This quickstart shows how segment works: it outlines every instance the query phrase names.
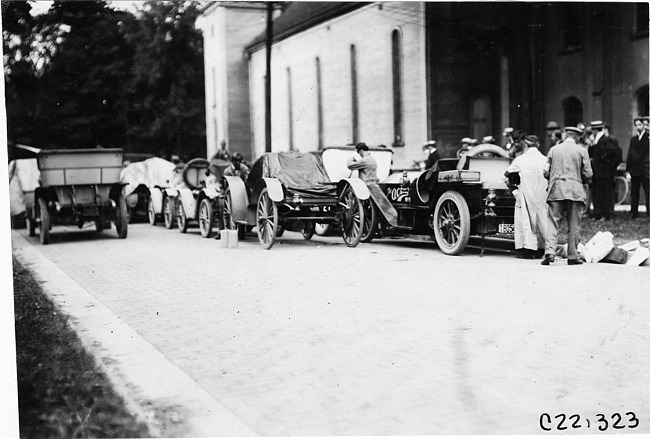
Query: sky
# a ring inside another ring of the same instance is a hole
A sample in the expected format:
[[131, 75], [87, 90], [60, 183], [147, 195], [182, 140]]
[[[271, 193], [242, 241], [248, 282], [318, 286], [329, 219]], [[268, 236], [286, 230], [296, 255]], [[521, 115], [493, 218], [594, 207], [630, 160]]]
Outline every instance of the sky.
[[[52, 5], [53, 1], [32, 1], [32, 6], [31, 15], [37, 15], [46, 13], [50, 6]], [[135, 1], [109, 1], [107, 2], [116, 9], [129, 10], [134, 11], [134, 5], [141, 2]]]

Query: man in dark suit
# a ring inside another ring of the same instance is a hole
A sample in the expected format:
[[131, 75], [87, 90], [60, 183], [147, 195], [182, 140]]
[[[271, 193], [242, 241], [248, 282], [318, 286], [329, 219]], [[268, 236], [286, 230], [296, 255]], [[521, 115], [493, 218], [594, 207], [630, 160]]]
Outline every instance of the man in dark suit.
[[614, 195], [614, 184], [616, 173], [616, 169], [621, 160], [620, 153], [611, 138], [606, 135], [605, 128], [605, 124], [601, 121], [592, 121], [591, 126], [592, 130], [596, 133], [595, 142], [590, 152], [592, 161], [593, 171], [593, 192], [594, 218], [597, 220], [603, 219], [608, 220], [611, 218]]
[[643, 118], [635, 118], [634, 123], [638, 133], [630, 139], [626, 165], [626, 170], [629, 174], [631, 178], [631, 212], [632, 218], [638, 218], [638, 210], [641, 185], [645, 194], [646, 213], [650, 217], [649, 188], [649, 150], [650, 146], [649, 139], [649, 134], [645, 128]]

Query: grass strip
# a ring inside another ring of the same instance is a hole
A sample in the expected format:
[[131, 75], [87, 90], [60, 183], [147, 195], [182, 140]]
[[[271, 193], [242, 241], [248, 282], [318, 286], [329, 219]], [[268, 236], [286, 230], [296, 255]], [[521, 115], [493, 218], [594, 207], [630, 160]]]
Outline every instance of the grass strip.
[[150, 437], [147, 426], [127, 411], [122, 398], [115, 393], [108, 378], [97, 366], [95, 360], [83, 347], [78, 337], [69, 324], [68, 319], [43, 292], [31, 273], [14, 258], [13, 269], [18, 394], [19, 428], [21, 438], [57, 438], [138, 437]]

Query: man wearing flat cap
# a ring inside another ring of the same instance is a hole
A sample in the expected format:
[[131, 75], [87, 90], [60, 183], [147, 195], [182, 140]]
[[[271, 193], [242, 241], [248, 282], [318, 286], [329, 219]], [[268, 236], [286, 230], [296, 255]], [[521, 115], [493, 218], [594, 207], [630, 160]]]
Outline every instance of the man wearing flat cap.
[[567, 243], [568, 251], [568, 265], [578, 265], [583, 263], [577, 253], [577, 247], [580, 237], [580, 223], [585, 205], [586, 195], [582, 184], [592, 177], [592, 171], [588, 152], [577, 143], [583, 131], [575, 127], [565, 127], [566, 138], [563, 142], [551, 148], [548, 154], [544, 175], [549, 181], [547, 194], [548, 212], [548, 221], [547, 236], [545, 246], [545, 255], [542, 265], [548, 265], [554, 261], [561, 221], [565, 219], [569, 230]]
[[378, 183], [377, 172], [377, 161], [370, 155], [369, 148], [365, 143], [358, 143], [355, 147], [356, 151], [360, 158], [359, 160], [354, 156], [349, 159], [346, 166], [352, 171], [357, 170], [359, 174], [359, 178], [365, 182], [370, 183]]
[[508, 184], [516, 198], [515, 211], [515, 246], [518, 258], [528, 259], [541, 258], [545, 252], [545, 246], [547, 226], [547, 207], [546, 200], [548, 183], [544, 176], [544, 170], [546, 163], [546, 158], [539, 150], [539, 138], [534, 135], [526, 135], [517, 147], [519, 150], [518, 155], [507, 168], [505, 175], [508, 179]]
[[593, 166], [593, 190], [594, 218], [598, 220], [602, 219], [609, 220], [611, 216], [614, 199], [614, 185], [616, 174], [616, 169], [620, 161], [620, 158], [617, 146], [607, 135], [605, 131], [605, 125], [601, 120], [591, 121], [591, 127], [595, 134], [595, 139], [594, 144], [590, 152]]

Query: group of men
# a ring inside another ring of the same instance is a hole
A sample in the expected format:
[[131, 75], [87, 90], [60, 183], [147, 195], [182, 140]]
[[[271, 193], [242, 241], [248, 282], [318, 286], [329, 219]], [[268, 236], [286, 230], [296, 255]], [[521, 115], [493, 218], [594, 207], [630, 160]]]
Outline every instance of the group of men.
[[[505, 174], [516, 198], [515, 215], [515, 247], [518, 251], [518, 257], [530, 259], [544, 257], [541, 265], [548, 265], [554, 262], [560, 224], [564, 219], [568, 226], [567, 256], [569, 265], [583, 264], [576, 248], [580, 240], [580, 224], [587, 201], [587, 188], [590, 180], [593, 184], [594, 218], [609, 220], [613, 210], [614, 181], [617, 166], [622, 160], [620, 148], [611, 136], [605, 130], [606, 125], [601, 121], [593, 121], [590, 127], [593, 131], [590, 148], [585, 146], [584, 138], [585, 130], [581, 127], [565, 127], [562, 133], [562, 141], [551, 146], [546, 157], [538, 151], [539, 139], [535, 136], [522, 135], [518, 132], [513, 136], [517, 153]], [[639, 193], [642, 186], [646, 199], [646, 214], [650, 216], [648, 197], [649, 174], [648, 169], [649, 135], [647, 118], [635, 118], [637, 134], [631, 138], [627, 161], [627, 172], [631, 175], [632, 185], [631, 218], [638, 218]]]

